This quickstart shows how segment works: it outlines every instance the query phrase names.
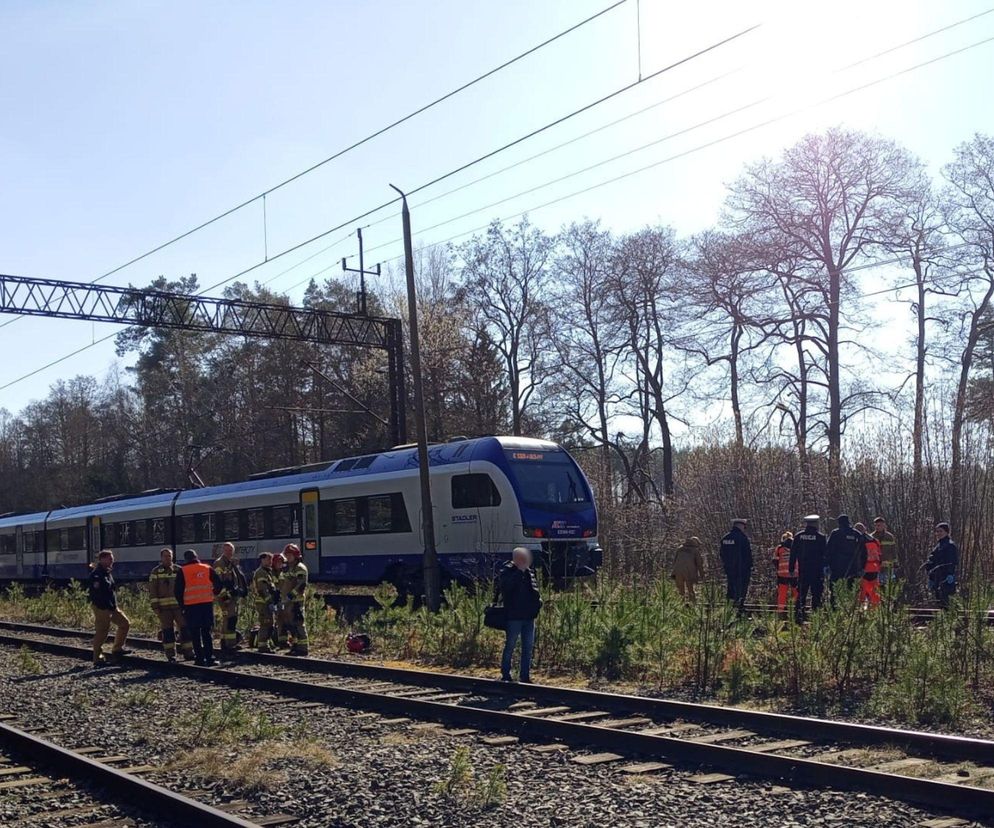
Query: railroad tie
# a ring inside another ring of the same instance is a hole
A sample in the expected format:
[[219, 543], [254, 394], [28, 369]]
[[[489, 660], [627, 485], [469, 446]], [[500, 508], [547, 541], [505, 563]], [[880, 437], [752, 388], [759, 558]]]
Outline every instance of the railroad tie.
[[527, 711], [525, 715], [532, 716], [549, 716], [561, 713], [567, 713], [572, 709], [566, 706], [553, 706], [555, 707], [538, 708]]
[[582, 765], [594, 765], [617, 761], [623, 758], [622, 755], [609, 752], [603, 752], [592, 754], [584, 755], [573, 757], [572, 761], [577, 764]]
[[568, 746], [561, 743], [551, 743], [549, 744], [539, 744], [529, 745], [528, 749], [540, 754], [564, 752], [568, 750]]
[[619, 729], [646, 725], [652, 723], [652, 720], [646, 717], [633, 717], [622, 719], [615, 719], [599, 722], [598, 725], [606, 728]]
[[512, 736], [487, 736], [480, 739], [485, 744], [491, 746], [503, 746], [517, 743], [519, 741], [518, 737]]
[[582, 711], [553, 717], [553, 720], [561, 722], [581, 722], [608, 717], [610, 714], [604, 711]]
[[697, 737], [689, 737], [688, 741], [699, 744], [716, 744], [728, 741], [756, 736], [757, 734], [752, 731], [739, 729], [715, 734], [709, 734]]
[[980, 767], [971, 769], [967, 771], [960, 771], [937, 777], [933, 781], [946, 783], [963, 785], [975, 781], [979, 781], [994, 776], [994, 767]]
[[735, 776], [723, 773], [716, 773], [709, 773], [699, 774], [689, 777], [688, 781], [697, 784], [711, 784], [735, 780]]
[[748, 746], [745, 749], [760, 753], [778, 752], [811, 745], [810, 741], [799, 739], [783, 740]]
[[672, 765], [661, 762], [648, 761], [646, 762], [634, 763], [620, 767], [619, 770], [625, 774], [638, 775], [653, 773], [658, 771], [672, 768]]
[[907, 770], [924, 765], [932, 764], [930, 760], [916, 757], [899, 759], [894, 760], [871, 766], [869, 770], [879, 771], [889, 773], [900, 773]]

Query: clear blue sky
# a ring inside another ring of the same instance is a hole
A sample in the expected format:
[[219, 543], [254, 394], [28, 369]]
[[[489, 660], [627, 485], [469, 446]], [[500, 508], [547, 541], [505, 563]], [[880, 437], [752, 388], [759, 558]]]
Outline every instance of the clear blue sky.
[[[403, 2], [59, 2], [8, 0], [0, 5], [0, 108], [5, 120], [0, 135], [0, 272], [87, 281], [290, 175], [602, 7], [610, 0], [535, 0]], [[704, 2], [681, 4], [641, 0], [643, 72], [648, 73], [753, 23], [763, 23], [759, 32], [660, 77], [413, 200], [415, 234], [421, 243], [435, 242], [663, 159], [819, 99], [994, 35], [994, 13], [841, 73], [837, 68], [988, 8], [987, 2]], [[410, 188], [636, 78], [635, 0], [591, 25], [268, 198], [268, 251], [277, 252], [388, 199], [389, 181]], [[532, 212], [533, 221], [549, 229], [586, 214], [621, 232], [660, 220], [691, 233], [715, 221], [727, 183], [748, 160], [777, 152], [807, 131], [839, 123], [897, 138], [938, 170], [953, 146], [976, 131], [994, 132], [991, 90], [994, 42], [613, 184]], [[196, 272], [205, 286], [263, 259], [262, 210], [256, 205], [107, 280], [116, 285]], [[114, 327], [67, 321], [22, 319], [0, 329], [0, 385], [112, 331]], [[298, 299], [308, 276], [337, 270], [340, 257], [355, 251], [350, 240], [282, 273], [346, 234], [347, 229], [252, 274]], [[0, 393], [0, 406], [15, 411], [44, 394], [51, 382], [83, 372], [103, 377], [116, 361], [109, 341]], [[728, 72], [730, 76], [576, 143], [419, 208], [419, 202]], [[490, 204], [769, 95], [777, 99], [530, 194]], [[399, 255], [399, 218], [390, 218], [365, 230], [370, 263]], [[867, 287], [881, 285], [888, 274], [871, 270]], [[480, 207], [487, 208], [457, 221], [434, 226]], [[897, 304], [888, 313], [901, 320], [908, 311]]]

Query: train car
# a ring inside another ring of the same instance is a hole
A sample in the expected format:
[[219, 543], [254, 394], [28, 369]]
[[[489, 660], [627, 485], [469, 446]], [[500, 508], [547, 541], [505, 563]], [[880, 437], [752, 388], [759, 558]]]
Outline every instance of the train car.
[[[183, 491], [144, 493], [37, 515], [0, 519], [0, 536], [42, 527], [41, 577], [82, 578], [101, 547], [116, 551], [115, 574], [122, 579], [144, 578], [157, 561], [160, 547], [195, 548], [203, 560], [215, 557], [224, 541], [234, 542], [239, 557], [252, 569], [261, 551], [277, 552], [289, 541], [299, 544], [314, 580], [343, 584], [372, 584], [389, 580], [402, 589], [418, 589], [422, 562], [420, 482], [416, 447], [407, 446], [358, 457], [258, 474], [242, 482]], [[597, 519], [590, 487], [573, 458], [554, 442], [518, 437], [488, 437], [431, 445], [428, 453], [438, 553], [444, 579], [466, 582], [491, 575], [517, 545], [533, 548], [538, 565], [557, 579], [592, 573], [602, 562], [596, 537]], [[12, 577], [39, 577], [37, 570], [20, 569]]]
[[42, 512], [30, 514], [8, 515], [0, 517], [0, 578], [15, 580], [35, 580], [44, 577], [45, 559], [45, 522], [50, 512]]

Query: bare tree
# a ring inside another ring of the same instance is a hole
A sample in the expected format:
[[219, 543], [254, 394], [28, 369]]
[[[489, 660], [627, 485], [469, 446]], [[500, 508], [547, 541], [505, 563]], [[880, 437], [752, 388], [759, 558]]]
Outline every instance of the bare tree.
[[976, 355], [991, 322], [991, 311], [994, 304], [994, 137], [977, 134], [972, 140], [956, 148], [953, 161], [944, 167], [943, 174], [949, 185], [944, 193], [946, 220], [962, 243], [962, 266], [958, 273], [958, 291], [960, 295], [958, 335], [961, 345], [951, 435], [951, 501], [950, 520], [958, 529], [961, 525], [964, 499], [963, 442], [971, 375]]
[[852, 296], [853, 284], [848, 269], [869, 257], [882, 242], [892, 237], [899, 222], [898, 204], [906, 196], [910, 174], [916, 165], [908, 153], [890, 141], [849, 130], [831, 129], [823, 134], [806, 136], [777, 162], [765, 160], [747, 167], [745, 174], [732, 184], [728, 207], [733, 224], [763, 235], [794, 254], [806, 267], [804, 278], [817, 290], [824, 313], [825, 368], [828, 396], [826, 432], [828, 451], [831, 507], [839, 507], [842, 436], [844, 422], [841, 335], [844, 322], [843, 303]]
[[549, 340], [548, 309], [543, 295], [549, 278], [547, 266], [553, 249], [553, 240], [524, 219], [512, 228], [506, 228], [498, 221], [493, 222], [483, 237], [474, 237], [460, 249], [464, 264], [463, 273], [468, 298], [477, 310], [477, 325], [488, 334], [504, 361], [511, 396], [512, 432], [517, 435], [522, 433], [524, 419], [549, 366]]

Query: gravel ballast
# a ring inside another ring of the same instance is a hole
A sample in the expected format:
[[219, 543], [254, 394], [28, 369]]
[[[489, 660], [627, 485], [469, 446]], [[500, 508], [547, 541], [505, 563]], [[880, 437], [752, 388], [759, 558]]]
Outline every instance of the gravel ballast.
[[[152, 781], [190, 792], [216, 804], [238, 799], [248, 800], [257, 813], [285, 813], [299, 817], [298, 826], [606, 826], [856, 826], [914, 826], [943, 815], [867, 794], [786, 788], [764, 780], [744, 777], [702, 786], [690, 780], [703, 769], [679, 767], [644, 776], [627, 776], [617, 769], [626, 762], [581, 767], [572, 761], [582, 750], [541, 754], [526, 745], [487, 746], [475, 735], [458, 736], [404, 722], [389, 724], [382, 717], [340, 708], [242, 695], [244, 712], [262, 713], [274, 727], [261, 744], [247, 735], [228, 745], [220, 732], [202, 732], [195, 743], [219, 752], [218, 775], [205, 779], [169, 768], [178, 757], [190, 758], [198, 712], [205, 703], [234, 698], [236, 692], [217, 684], [117, 668], [93, 670], [78, 660], [35, 652], [42, 673], [22, 675], [23, 661], [14, 650], [0, 647], [0, 690], [5, 700], [3, 712], [16, 714], [22, 726], [43, 725], [56, 741], [69, 747], [97, 746], [164, 770], [147, 777]], [[269, 770], [243, 788], [221, 777], [250, 751]], [[439, 791], [439, 783], [450, 776], [454, 755], [465, 747], [472, 781], [460, 781], [449, 796]], [[483, 783], [489, 778], [506, 779], [506, 798], [489, 806], [481, 805]]]

